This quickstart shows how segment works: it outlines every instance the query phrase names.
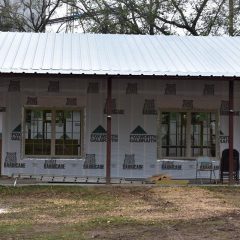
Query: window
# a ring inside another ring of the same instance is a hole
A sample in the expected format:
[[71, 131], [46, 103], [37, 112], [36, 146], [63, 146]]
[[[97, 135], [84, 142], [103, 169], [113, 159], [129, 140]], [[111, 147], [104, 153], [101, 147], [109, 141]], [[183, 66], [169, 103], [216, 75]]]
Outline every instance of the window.
[[216, 153], [216, 134], [215, 136], [216, 130], [216, 114], [214, 113], [198, 112], [195, 112], [191, 113], [191, 155], [195, 157], [196, 156], [210, 156], [215, 157]]
[[185, 112], [163, 112], [162, 115], [161, 129], [162, 137], [162, 155], [165, 156], [185, 156], [186, 154], [186, 118], [187, 116]]
[[167, 157], [190, 157], [205, 156], [216, 157], [216, 134], [217, 130], [216, 117], [217, 116], [215, 112], [193, 111], [192, 112], [188, 111], [181, 112], [171, 111], [164, 111], [159, 114], [160, 118], [159, 121], [160, 125], [158, 139], [158, 158]]
[[24, 136], [24, 151], [25, 155], [30, 156], [49, 156], [53, 157], [68, 156], [76, 157], [81, 155], [82, 149], [82, 140], [81, 142], [82, 134], [82, 111], [78, 110], [57, 110], [49, 109], [45, 110], [37, 109], [25, 109]]
[[51, 153], [51, 130], [52, 116], [52, 112], [48, 110], [38, 111], [27, 110], [26, 113], [25, 144], [25, 154], [28, 155], [50, 155]]
[[55, 145], [55, 154], [58, 155], [78, 155], [78, 147], [80, 147], [79, 141], [80, 135], [80, 112], [78, 111], [69, 111], [57, 110], [56, 113], [56, 119], [55, 130], [56, 134]]

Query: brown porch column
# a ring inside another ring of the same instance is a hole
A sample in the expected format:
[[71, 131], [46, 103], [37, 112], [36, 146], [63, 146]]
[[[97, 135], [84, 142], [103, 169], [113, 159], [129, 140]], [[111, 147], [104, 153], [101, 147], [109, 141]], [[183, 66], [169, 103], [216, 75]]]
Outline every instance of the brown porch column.
[[235, 81], [231, 80], [229, 82], [229, 184], [234, 184], [234, 178], [233, 173], [234, 169], [233, 152], [233, 138], [234, 118], [234, 82]]
[[107, 81], [107, 138], [106, 155], [106, 183], [109, 184], [111, 183], [111, 124], [112, 106], [112, 78], [109, 77]]

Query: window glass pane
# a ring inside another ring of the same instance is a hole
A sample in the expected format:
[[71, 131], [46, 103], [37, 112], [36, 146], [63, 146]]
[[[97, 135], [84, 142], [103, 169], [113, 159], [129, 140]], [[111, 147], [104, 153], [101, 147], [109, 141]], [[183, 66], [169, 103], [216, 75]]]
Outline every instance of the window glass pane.
[[80, 146], [80, 115], [81, 117], [80, 111], [69, 111], [57, 110], [56, 113], [56, 122], [55, 129], [56, 133], [55, 148], [55, 154], [58, 155], [72, 156], [76, 156], [80, 155]]
[[215, 113], [205, 112], [195, 112], [191, 113], [191, 150], [192, 156], [196, 157], [197, 156], [206, 156], [215, 157], [216, 155], [216, 115]]
[[184, 112], [162, 112], [161, 127], [161, 142], [162, 156], [166, 156], [179, 157], [186, 156], [186, 130], [187, 114]]
[[25, 125], [25, 130], [24, 128], [25, 134], [25, 154], [28, 155], [50, 155], [51, 153], [51, 133], [52, 115], [51, 111], [47, 110], [26, 110]]

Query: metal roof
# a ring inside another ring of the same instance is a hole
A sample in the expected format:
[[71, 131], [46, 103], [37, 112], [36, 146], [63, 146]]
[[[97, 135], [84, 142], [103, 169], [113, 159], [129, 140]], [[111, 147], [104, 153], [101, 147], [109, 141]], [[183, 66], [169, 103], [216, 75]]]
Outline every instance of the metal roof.
[[173, 76], [177, 75], [182, 76], [225, 76], [230, 77], [235, 76], [240, 77], [240, 37], [205, 37], [183, 36], [164, 36], [104, 34], [88, 34], [38, 33], [0, 32], [0, 73], [32, 73], [75, 74], [96, 74], [100, 75], [104, 74], [115, 75], [165, 75]]

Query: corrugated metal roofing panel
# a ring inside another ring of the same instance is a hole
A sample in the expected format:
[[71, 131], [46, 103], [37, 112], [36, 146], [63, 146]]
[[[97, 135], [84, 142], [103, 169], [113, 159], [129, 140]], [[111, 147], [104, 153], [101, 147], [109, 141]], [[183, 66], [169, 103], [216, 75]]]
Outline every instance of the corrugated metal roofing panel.
[[52, 66], [51, 70], [50, 68], [47, 70], [51, 71], [50, 70], [54, 72], [54, 71], [59, 72], [61, 71], [59, 71], [62, 67], [62, 53], [63, 41], [62, 34], [56, 34], [55, 37], [55, 41], [53, 49], [52, 60]]
[[0, 72], [5, 73], [43, 73], [80, 74], [139, 75], [152, 75], [213, 76], [235, 76], [240, 77], [240, 37], [204, 37], [182, 36], [154, 36], [144, 35], [78, 34], [34, 33], [22, 33], [0, 32]]
[[81, 45], [79, 43], [79, 39], [80, 35], [77, 35], [75, 34], [71, 37], [73, 38], [72, 41], [72, 49], [76, 51], [72, 51], [72, 59], [71, 57], [72, 65], [72, 70], [75, 71], [79, 69], [82, 69], [82, 61], [80, 60], [81, 58]]
[[[52, 65], [53, 53], [55, 45], [55, 36], [51, 34], [48, 34], [46, 40], [45, 39], [45, 44], [42, 44], [46, 47], [43, 50], [43, 56], [41, 61], [40, 62], [41, 66], [42, 64], [42, 69], [47, 69], [45, 70], [52, 69]], [[38, 54], [37, 55], [38, 57]]]
[[31, 37], [30, 34], [26, 35], [22, 33], [22, 37], [21, 42], [19, 46], [16, 50], [16, 57], [14, 63], [13, 61], [12, 70], [13, 72], [18, 70], [22, 68], [23, 60], [25, 58], [27, 49], [31, 39], [29, 38]]
[[2, 65], [2, 69], [3, 68], [7, 69], [12, 68], [13, 65], [18, 51], [17, 50], [19, 49], [21, 42], [22, 36], [24, 35], [18, 34], [16, 35], [17, 41], [11, 41], [11, 44], [9, 48], [8, 53], [9, 54], [5, 55], [6, 59], [5, 57], [4, 61]]

